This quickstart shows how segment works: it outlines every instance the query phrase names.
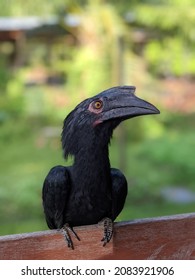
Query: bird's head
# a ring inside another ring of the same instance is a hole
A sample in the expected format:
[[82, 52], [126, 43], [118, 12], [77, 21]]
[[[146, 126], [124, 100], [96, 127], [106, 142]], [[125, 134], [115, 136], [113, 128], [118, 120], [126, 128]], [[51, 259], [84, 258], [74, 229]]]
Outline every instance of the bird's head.
[[103, 136], [107, 145], [112, 134], [113, 129], [122, 121], [131, 118], [142, 115], [155, 114], [160, 114], [159, 110], [153, 105], [135, 96], [134, 93], [136, 88], [133, 86], [117, 86], [104, 91], [93, 97], [85, 100], [78, 105], [76, 107], [65, 119], [62, 134], [62, 144], [65, 157], [69, 155], [75, 155], [83, 146], [87, 144], [90, 137], [92, 137], [90, 144], [93, 144], [93, 139]]

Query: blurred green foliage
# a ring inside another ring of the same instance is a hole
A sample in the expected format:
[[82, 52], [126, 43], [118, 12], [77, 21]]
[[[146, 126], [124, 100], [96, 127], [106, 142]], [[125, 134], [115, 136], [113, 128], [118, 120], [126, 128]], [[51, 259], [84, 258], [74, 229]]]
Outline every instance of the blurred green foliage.
[[24, 82], [19, 72], [17, 74], [13, 75], [7, 68], [5, 63], [0, 63], [0, 76], [1, 74], [0, 83], [0, 123], [5, 121], [9, 119], [10, 118], [16, 118], [21, 117], [24, 111], [24, 86], [23, 82]]
[[137, 6], [134, 11], [136, 16], [135, 20], [139, 27], [144, 28], [153, 39], [148, 42], [144, 50], [145, 58], [148, 63], [150, 71], [155, 75], [166, 77], [174, 76], [178, 77], [185, 76], [195, 76], [195, 47], [194, 43], [195, 39], [194, 27], [195, 21], [195, 10], [193, 1], [188, 1], [184, 3], [184, 1], [176, 0], [174, 1], [157, 1], [156, 5], [152, 5], [148, 2]]
[[[126, 157], [123, 167], [129, 183], [129, 194], [125, 208], [118, 220], [181, 213], [194, 211], [194, 204], [180, 205], [165, 201], [161, 195], [161, 188], [168, 186], [181, 186], [194, 191], [195, 172], [195, 153], [194, 149], [195, 137], [194, 127], [195, 115], [168, 112], [158, 101], [159, 82], [158, 78], [183, 77], [195, 77], [195, 66], [194, 45], [195, 35], [194, 31], [195, 11], [193, 7], [193, 1], [187, 0], [184, 5], [182, 0], [164, 1], [141, 0], [127, 1], [67, 1], [63, 0], [51, 1], [11, 1], [2, 0], [0, 4], [0, 16], [15, 16], [38, 15], [46, 16], [55, 14], [59, 15], [59, 22], [63, 15], [68, 13], [80, 15], [80, 26], [77, 33], [73, 34], [78, 44], [65, 45], [58, 41], [50, 47], [48, 57], [48, 45], [41, 42], [32, 41], [29, 45], [29, 56], [26, 65], [20, 68], [12, 69], [6, 59], [7, 44], [0, 56], [0, 151], [1, 155], [0, 166], [0, 234], [5, 234], [46, 229], [41, 203], [41, 191], [43, 180], [51, 167], [59, 164], [66, 165], [71, 164], [63, 161], [60, 140], [60, 136], [63, 119], [78, 102], [104, 89], [121, 83], [128, 84], [135, 84], [138, 89], [138, 94], [161, 107], [161, 115], [134, 119], [123, 124], [123, 131], [127, 144], [122, 152], [121, 129], [116, 130], [110, 149], [111, 166], [120, 168], [121, 156], [125, 152]], [[48, 75], [56, 73], [64, 78], [64, 84], [53, 86], [44, 83], [34, 86], [26, 86], [27, 74], [35, 69], [44, 70]], [[132, 35], [138, 31], [145, 35], [143, 41], [139, 45]], [[68, 28], [62, 23], [63, 28]]]

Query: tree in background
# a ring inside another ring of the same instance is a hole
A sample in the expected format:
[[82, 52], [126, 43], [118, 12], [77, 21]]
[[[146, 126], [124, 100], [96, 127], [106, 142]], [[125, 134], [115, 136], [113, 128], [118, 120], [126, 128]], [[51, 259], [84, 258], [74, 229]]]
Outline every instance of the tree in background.
[[195, 77], [195, 34], [194, 30], [195, 20], [195, 9], [193, 0], [181, 1], [183, 0], [174, 0], [170, 1], [162, 0], [157, 1], [134, 1], [133, 13], [134, 17], [132, 24], [139, 29], [145, 32], [147, 39], [141, 53], [146, 61], [148, 66], [148, 70], [155, 76], [166, 77]]

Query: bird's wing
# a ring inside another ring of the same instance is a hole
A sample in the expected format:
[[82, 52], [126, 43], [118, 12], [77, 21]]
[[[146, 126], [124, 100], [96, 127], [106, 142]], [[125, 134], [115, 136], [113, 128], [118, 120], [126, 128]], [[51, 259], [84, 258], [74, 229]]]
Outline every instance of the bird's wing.
[[111, 168], [112, 187], [112, 210], [113, 220], [115, 220], [118, 215], [119, 215], [123, 208], [127, 194], [127, 181], [125, 177], [120, 170], [113, 168]]
[[61, 228], [64, 224], [63, 218], [65, 211], [66, 206], [69, 195], [70, 189], [70, 180], [68, 168], [61, 166], [57, 166], [52, 168], [45, 179], [43, 186], [42, 195], [43, 205], [46, 221], [50, 229], [59, 228]]

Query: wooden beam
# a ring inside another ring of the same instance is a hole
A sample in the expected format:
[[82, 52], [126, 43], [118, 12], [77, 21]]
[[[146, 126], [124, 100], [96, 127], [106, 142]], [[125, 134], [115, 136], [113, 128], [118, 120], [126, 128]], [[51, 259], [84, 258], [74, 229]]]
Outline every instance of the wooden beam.
[[187, 260], [195, 258], [195, 213], [148, 219], [143, 219], [126, 222], [115, 223], [114, 230], [114, 235], [112, 241], [103, 248], [101, 241], [103, 230], [101, 225], [85, 226], [74, 228], [81, 240], [80, 242], [73, 237], [75, 249], [73, 250], [67, 248], [63, 235], [60, 231], [53, 230], [40, 232], [28, 233], [4, 236], [0, 236], [0, 260], [23, 259], [23, 260], [48, 259], [110, 259], [183, 259]]

